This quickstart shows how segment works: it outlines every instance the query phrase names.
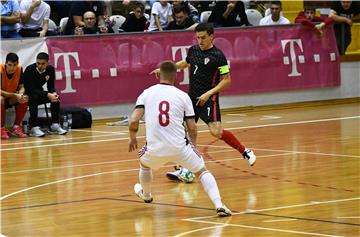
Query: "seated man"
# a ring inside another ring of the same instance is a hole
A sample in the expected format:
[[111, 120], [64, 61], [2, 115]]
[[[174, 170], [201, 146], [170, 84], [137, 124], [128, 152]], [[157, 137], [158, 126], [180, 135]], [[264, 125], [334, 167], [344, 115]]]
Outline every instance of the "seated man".
[[48, 31], [49, 27], [50, 11], [50, 7], [47, 3], [40, 0], [22, 0], [20, 4], [21, 20], [21, 28], [19, 32], [22, 37], [37, 37], [52, 36], [56, 35], [56, 32]]
[[98, 25], [101, 30], [102, 33], [107, 33], [109, 29], [105, 26], [104, 15], [103, 6], [103, 2], [101, 1], [72, 1], [69, 13], [69, 19], [65, 28], [65, 35], [69, 35], [74, 34], [75, 28], [78, 27], [84, 27], [85, 23], [83, 19], [83, 16], [85, 12], [90, 11], [94, 12], [96, 16]]
[[24, 94], [25, 90], [23, 85], [24, 83], [23, 75], [21, 66], [18, 63], [19, 60], [17, 55], [14, 53], [9, 53], [6, 57], [5, 64], [0, 64], [1, 86], [1, 139], [5, 139], [10, 138], [5, 127], [5, 117], [6, 113], [5, 110], [13, 105], [15, 106], [15, 110], [16, 112], [14, 125], [11, 133], [15, 136], [23, 138], [23, 137], [27, 137], [20, 126], [20, 124], [26, 114], [28, 102], [28, 97]]
[[49, 20], [51, 11], [50, 6], [46, 3], [40, 0], [22, 0], [20, 4], [21, 20], [21, 28], [19, 32], [22, 37], [37, 37], [52, 36], [56, 35], [56, 32], [48, 31], [49, 27]]
[[0, 4], [1, 18], [0, 16], [1, 28], [1, 38], [21, 38], [21, 37], [17, 32], [15, 26], [15, 24], [20, 22], [20, 17], [19, 4], [17, 0], [9, 0], [5, 1], [1, 1]]
[[[303, 12], [302, 10], [295, 19], [295, 23], [300, 23], [305, 26], [312, 28], [316, 33], [317, 35], [322, 36], [323, 34], [324, 27], [332, 23], [333, 21], [331, 18], [327, 17], [319, 17], [315, 15], [316, 11], [315, 8], [311, 7], [305, 7]], [[318, 23], [320, 24], [315, 24]]]
[[[237, 1], [231, 0], [233, 1], [217, 1], [208, 20], [209, 22], [213, 22], [215, 27], [230, 27], [246, 25], [247, 26], [251, 25], [248, 20], [245, 10], [244, 3], [241, 1]], [[238, 16], [240, 19], [240, 21], [237, 21]]]
[[280, 1], [273, 1], [270, 3], [270, 7], [271, 15], [265, 17], [260, 20], [259, 24], [260, 26], [269, 25], [275, 25], [286, 24], [290, 24], [290, 21], [286, 18], [281, 15], [282, 7], [280, 6], [282, 6]]
[[[52, 123], [50, 127], [49, 134], [55, 134], [64, 135], [67, 131], [61, 128], [59, 124], [60, 100], [59, 96], [56, 91], [55, 86], [55, 70], [53, 66], [49, 65], [49, 54], [42, 52], [37, 55], [36, 59], [36, 63], [30, 65], [25, 69], [24, 76], [25, 88], [27, 93], [29, 97], [29, 105], [30, 113], [29, 124], [31, 128], [29, 135], [33, 137], [41, 137], [46, 135], [40, 128], [38, 124], [38, 104], [51, 103], [51, 119]], [[44, 91], [43, 86], [47, 82], [47, 91]]]
[[174, 7], [173, 11], [174, 13], [175, 21], [170, 22], [168, 26], [164, 29], [167, 30], [179, 30], [183, 29], [190, 30], [194, 30], [197, 24], [199, 23], [195, 23], [189, 16], [188, 9], [182, 5], [178, 5]]
[[188, 1], [180, 0], [172, 0], [173, 8], [180, 5], [185, 7], [188, 11], [189, 16], [195, 23], [199, 23], [200, 21], [200, 15], [198, 9], [194, 6]]
[[88, 11], [84, 13], [83, 17], [84, 25], [83, 27], [77, 26], [74, 31], [75, 35], [90, 34], [111, 33], [114, 33], [113, 29], [111, 27], [107, 32], [103, 32], [100, 27], [96, 26], [96, 15], [92, 11]]

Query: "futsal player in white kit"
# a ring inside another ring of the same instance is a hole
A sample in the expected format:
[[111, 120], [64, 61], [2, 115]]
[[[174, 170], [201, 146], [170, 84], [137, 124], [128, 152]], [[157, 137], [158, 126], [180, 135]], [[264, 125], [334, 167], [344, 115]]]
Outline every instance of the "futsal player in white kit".
[[[135, 109], [132, 114], [129, 123], [129, 153], [137, 149], [137, 134], [140, 119], [145, 115], [146, 138], [146, 143], [139, 153], [140, 157], [140, 168], [139, 175], [140, 183], [135, 184], [134, 190], [137, 195], [147, 203], [153, 202], [153, 198], [151, 194], [152, 171], [167, 163], [171, 162], [179, 164], [196, 174], [202, 184], [205, 191], [215, 206], [217, 215], [220, 216], [230, 216], [232, 213], [222, 202], [216, 181], [214, 177], [206, 168], [203, 159], [195, 147], [196, 143], [197, 131], [195, 120], [195, 115], [192, 103], [188, 95], [184, 92], [174, 86], [177, 69], [175, 63], [171, 61], [163, 61], [160, 66], [160, 83], [147, 89], [138, 97]], [[187, 138], [184, 123], [185, 122], [189, 139]]]

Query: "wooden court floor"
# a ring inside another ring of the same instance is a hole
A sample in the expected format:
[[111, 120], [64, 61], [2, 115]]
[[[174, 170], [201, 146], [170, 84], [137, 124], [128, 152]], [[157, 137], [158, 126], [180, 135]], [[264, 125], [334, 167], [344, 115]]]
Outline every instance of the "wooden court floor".
[[[216, 177], [224, 202], [235, 214], [230, 218], [218, 218], [199, 181], [191, 184], [177, 183], [166, 179], [165, 172], [173, 170], [171, 164], [154, 172], [153, 203], [145, 204], [134, 195], [133, 186], [138, 180], [138, 168], [137, 153], [127, 153], [127, 128], [122, 126], [108, 126], [103, 122], [98, 122], [90, 129], [73, 130], [65, 136], [48, 136], [44, 138], [9, 139], [1, 141], [1, 233], [6, 236], [189, 236], [249, 236], [253, 237], [274, 236], [278, 237], [289, 236], [360, 236], [360, 102], [351, 102], [290, 108], [240, 111], [226, 111], [223, 115], [223, 126], [236, 134], [246, 146], [254, 150], [258, 158], [254, 167], [249, 168], [238, 152], [210, 136], [205, 125], [199, 123], [198, 149], [203, 154], [207, 167]], [[138, 140], [143, 144], [143, 137]], [[144, 130], [141, 126], [141, 136]]]

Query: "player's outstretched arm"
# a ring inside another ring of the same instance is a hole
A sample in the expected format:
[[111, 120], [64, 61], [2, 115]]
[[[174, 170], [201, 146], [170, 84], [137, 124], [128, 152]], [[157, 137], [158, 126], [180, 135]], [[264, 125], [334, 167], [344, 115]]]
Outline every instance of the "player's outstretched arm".
[[139, 122], [142, 117], [144, 114], [144, 108], [136, 108], [133, 112], [129, 120], [129, 147], [128, 151], [131, 152], [137, 149], [138, 148], [137, 143], [137, 133], [139, 126]]
[[176, 64], [177, 69], [183, 69], [188, 67], [188, 64], [186, 60], [184, 59], [185, 60], [178, 61]]
[[[177, 69], [183, 69], [188, 67], [188, 62], [187, 64], [186, 60], [180, 60], [182, 61], [178, 61], [176, 64]], [[158, 80], [160, 77], [160, 68], [158, 68], [150, 72], [150, 76], [152, 74], [156, 74], [155, 75]]]

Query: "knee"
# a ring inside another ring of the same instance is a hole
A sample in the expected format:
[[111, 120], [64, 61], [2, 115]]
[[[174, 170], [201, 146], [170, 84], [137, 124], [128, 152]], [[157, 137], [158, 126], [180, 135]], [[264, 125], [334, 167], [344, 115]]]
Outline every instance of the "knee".
[[221, 139], [222, 135], [222, 129], [212, 128], [210, 130], [211, 135], [219, 139]]

